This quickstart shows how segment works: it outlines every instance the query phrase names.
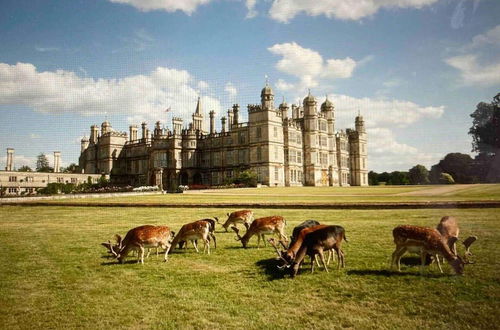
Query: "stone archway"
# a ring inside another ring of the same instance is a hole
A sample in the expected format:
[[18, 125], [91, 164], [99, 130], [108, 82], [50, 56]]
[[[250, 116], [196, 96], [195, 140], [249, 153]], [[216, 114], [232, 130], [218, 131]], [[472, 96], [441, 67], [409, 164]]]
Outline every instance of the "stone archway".
[[193, 179], [193, 184], [199, 185], [203, 184], [202, 176], [201, 173], [198, 172], [194, 174]]
[[180, 185], [188, 185], [189, 180], [189, 176], [187, 172], [181, 172], [179, 175], [179, 181]]

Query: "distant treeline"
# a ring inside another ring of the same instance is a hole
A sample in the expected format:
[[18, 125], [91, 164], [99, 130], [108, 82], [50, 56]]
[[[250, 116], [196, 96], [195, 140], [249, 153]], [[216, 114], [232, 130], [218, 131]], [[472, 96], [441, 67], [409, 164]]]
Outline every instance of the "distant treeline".
[[463, 184], [476, 183], [496, 183], [500, 182], [500, 167], [495, 156], [487, 156], [484, 154], [480, 154], [473, 159], [470, 155], [459, 153], [449, 153], [439, 163], [432, 166], [429, 171], [424, 165], [417, 165], [406, 171], [398, 171], [377, 173], [371, 170], [368, 175], [370, 185], [378, 185], [382, 184], [391, 185], [408, 185], [431, 184], [448, 184], [459, 183]]

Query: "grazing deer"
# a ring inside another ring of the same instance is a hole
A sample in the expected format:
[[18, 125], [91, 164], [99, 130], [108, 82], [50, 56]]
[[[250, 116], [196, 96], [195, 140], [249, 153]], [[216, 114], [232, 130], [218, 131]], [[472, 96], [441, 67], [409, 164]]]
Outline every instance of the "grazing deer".
[[[336, 229], [335, 243], [331, 249], [326, 249], [329, 253], [329, 255], [326, 264], [329, 265], [329, 262], [333, 254], [333, 251], [335, 251], [337, 255], [338, 265], [338, 269], [345, 267], [344, 254], [341, 248], [342, 242], [343, 240], [348, 241], [345, 235], [345, 229], [340, 226], [317, 225], [315, 226], [309, 227], [302, 229], [293, 244], [291, 244], [287, 250], [280, 253], [280, 257], [285, 263], [281, 268], [290, 266], [297, 256], [298, 252], [302, 245], [305, 238], [308, 234], [327, 227], [335, 227]], [[319, 262], [317, 258], [315, 258], [316, 262], [319, 267]]]
[[[327, 265], [324, 256], [324, 251], [335, 249], [338, 253], [341, 251], [340, 246], [342, 240], [346, 240], [344, 227], [334, 225], [332, 226], [325, 226], [311, 231], [304, 236], [303, 241], [294, 258], [292, 264], [292, 270], [291, 275], [293, 278], [297, 274], [301, 264], [307, 254], [313, 261], [316, 255], [319, 255], [326, 272], [328, 272]], [[339, 260], [339, 268], [342, 259], [342, 265], [344, 265], [343, 258], [343, 253], [338, 254]], [[311, 273], [314, 273], [314, 262], [311, 262]], [[303, 229], [308, 230], [314, 228], [314, 227]]]
[[[396, 248], [392, 255], [391, 268], [397, 265], [397, 270], [400, 271], [400, 258], [407, 252], [413, 252], [420, 253], [421, 257], [421, 273], [423, 273], [426, 258], [426, 254], [443, 256], [454, 270], [456, 274], [463, 275], [464, 267], [464, 261], [450, 250], [448, 243], [455, 243], [456, 239], [450, 239], [447, 243], [443, 240], [441, 235], [437, 230], [429, 228], [409, 225], [402, 225], [397, 227], [393, 231], [394, 243], [396, 244]], [[436, 258], [439, 269], [442, 272], [438, 257]]]
[[[227, 233], [228, 231], [229, 226], [236, 226], [236, 224], [241, 223], [245, 226], [247, 230], [248, 230], [253, 219], [253, 212], [250, 210], [239, 210], [241, 211], [237, 211], [230, 213], [232, 214], [227, 213], [228, 218], [224, 224], [222, 224], [222, 225]], [[214, 217], [218, 223], [219, 223], [219, 219], [216, 217]]]
[[437, 229], [445, 241], [448, 245], [450, 249], [455, 255], [457, 254], [456, 243], [459, 237], [459, 228], [455, 218], [448, 216], [444, 216], [440, 221], [438, 225], [437, 224]]
[[120, 263], [123, 263], [124, 258], [133, 250], [138, 251], [138, 263], [144, 263], [145, 248], [161, 247], [161, 248], [165, 249], [165, 256], [164, 261], [167, 261], [168, 252], [170, 248], [172, 239], [174, 234], [168, 226], [163, 226], [143, 225], [129, 230], [123, 240], [117, 234], [118, 242], [120, 249], [117, 254], [117, 258]]
[[[213, 240], [214, 244], [214, 248], [216, 248], [216, 238], [214, 234], [215, 230], [215, 226], [216, 222], [215, 220], [208, 218], [204, 218], [206, 219], [199, 220], [195, 222], [200, 222], [205, 221], [203, 222], [208, 222], [210, 226], [209, 232], [209, 236], [208, 238], [209, 240]], [[178, 242], [179, 249], [181, 249], [185, 246], [187, 249], [187, 242], [183, 240]], [[197, 245], [197, 240], [195, 240], [195, 241]]]
[[248, 243], [250, 239], [253, 235], [257, 235], [258, 241], [257, 247], [259, 249], [261, 237], [264, 242], [264, 246], [266, 245], [265, 234], [270, 234], [275, 233], [279, 235], [280, 239], [288, 240], [284, 232], [284, 228], [286, 224], [285, 219], [281, 216], [271, 216], [257, 219], [252, 222], [250, 226], [247, 230], [243, 237], [239, 235], [239, 231], [235, 226], [231, 227], [235, 232], [237, 236], [236, 240], [240, 240], [244, 248], [247, 248]]
[[[179, 242], [184, 241], [191, 241], [197, 253], [199, 252], [197, 245], [197, 240], [200, 239], [204, 242], [204, 248], [203, 252], [207, 251], [208, 254], [210, 254], [210, 236], [212, 225], [210, 222], [204, 220], [201, 220], [183, 225], [176, 236], [174, 238], [172, 244], [175, 248]], [[213, 236], [213, 237], [215, 241], [215, 236]]]
[[101, 245], [105, 247], [107, 250], [107, 252], [116, 258], [118, 257], [118, 252], [119, 252], [121, 248], [120, 243], [122, 240], [121, 236], [117, 234], [114, 235], [116, 243], [111, 243], [110, 239], [106, 242], [101, 243]]
[[[293, 245], [299, 236], [299, 235], [303, 229], [308, 228], [319, 225], [321, 224], [318, 221], [314, 220], [306, 220], [300, 224], [295, 227], [294, 227], [291, 238], [290, 242], [289, 247]], [[329, 265], [331, 257], [332, 259], [333, 254], [333, 250], [330, 250], [328, 255], [327, 264]], [[319, 261], [317, 257], [315, 260], [318, 266], [319, 266]], [[285, 247], [285, 249], [289, 249], [287, 248]]]

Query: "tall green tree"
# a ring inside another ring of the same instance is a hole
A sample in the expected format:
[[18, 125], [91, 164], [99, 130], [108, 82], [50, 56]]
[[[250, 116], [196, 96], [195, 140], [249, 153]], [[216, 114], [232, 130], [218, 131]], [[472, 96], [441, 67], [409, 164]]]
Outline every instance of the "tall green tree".
[[449, 153], [438, 163], [438, 167], [440, 168], [442, 173], [447, 173], [451, 175], [454, 179], [456, 183], [470, 183], [474, 182], [474, 178], [473, 171], [474, 161], [470, 155], [459, 153]]
[[473, 139], [472, 144], [472, 151], [478, 152], [473, 169], [474, 173], [479, 181], [484, 182], [500, 182], [500, 92], [493, 99], [491, 103], [482, 102], [477, 105], [475, 110], [471, 115], [473, 122], [469, 132]]
[[75, 163], [71, 163], [71, 164], [61, 170], [62, 172], [67, 173], [79, 173], [79, 167]]
[[368, 177], [369, 185], [379, 185], [379, 174], [373, 171], [371, 171], [368, 173]]
[[49, 162], [47, 157], [44, 153], [40, 153], [37, 157], [36, 167], [36, 171], [39, 172], [52, 172], [53, 169], [49, 166]]
[[428, 184], [429, 182], [429, 172], [425, 166], [419, 164], [413, 167], [409, 170], [409, 178], [410, 184], [417, 185], [424, 184]]
[[473, 124], [468, 133], [473, 137], [472, 150], [480, 153], [495, 154], [499, 152], [500, 148], [500, 92], [493, 99], [491, 103], [480, 102], [476, 107], [476, 110], [470, 115], [473, 119]]
[[394, 171], [390, 173], [390, 178], [388, 184], [393, 185], [407, 185], [410, 183], [409, 179], [408, 172], [398, 171]]

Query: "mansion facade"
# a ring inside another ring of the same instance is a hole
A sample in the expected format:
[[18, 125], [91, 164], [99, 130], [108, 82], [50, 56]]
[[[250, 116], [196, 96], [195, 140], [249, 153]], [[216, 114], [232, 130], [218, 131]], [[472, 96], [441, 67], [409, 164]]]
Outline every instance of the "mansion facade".
[[240, 122], [240, 107], [236, 103], [221, 120], [221, 131], [215, 131], [215, 111], [209, 111], [209, 129], [205, 130], [204, 119], [199, 98], [191, 123], [186, 128], [181, 118], [172, 117], [172, 130], [163, 128], [158, 120], [151, 133], [146, 123], [142, 123], [139, 137], [137, 125], [131, 125], [128, 133], [114, 131], [108, 121], [103, 122], [100, 129], [97, 125], [91, 126], [90, 137], [81, 139], [81, 154], [79, 158], [79, 166], [86, 174], [109, 174], [114, 182], [135, 185], [158, 185], [166, 190], [173, 190], [179, 185], [221, 185], [240, 171], [250, 170], [256, 173], [258, 181], [264, 185], [277, 186], [368, 186], [367, 153], [367, 137], [363, 118], [359, 114], [355, 119], [355, 129], [335, 131], [335, 111], [332, 102], [327, 98], [318, 111], [317, 101], [310, 93], [304, 98], [302, 106], [296, 105], [289, 106], [284, 102], [275, 108], [273, 90], [266, 84], [261, 93], [261, 104], [248, 105], [248, 122]]

